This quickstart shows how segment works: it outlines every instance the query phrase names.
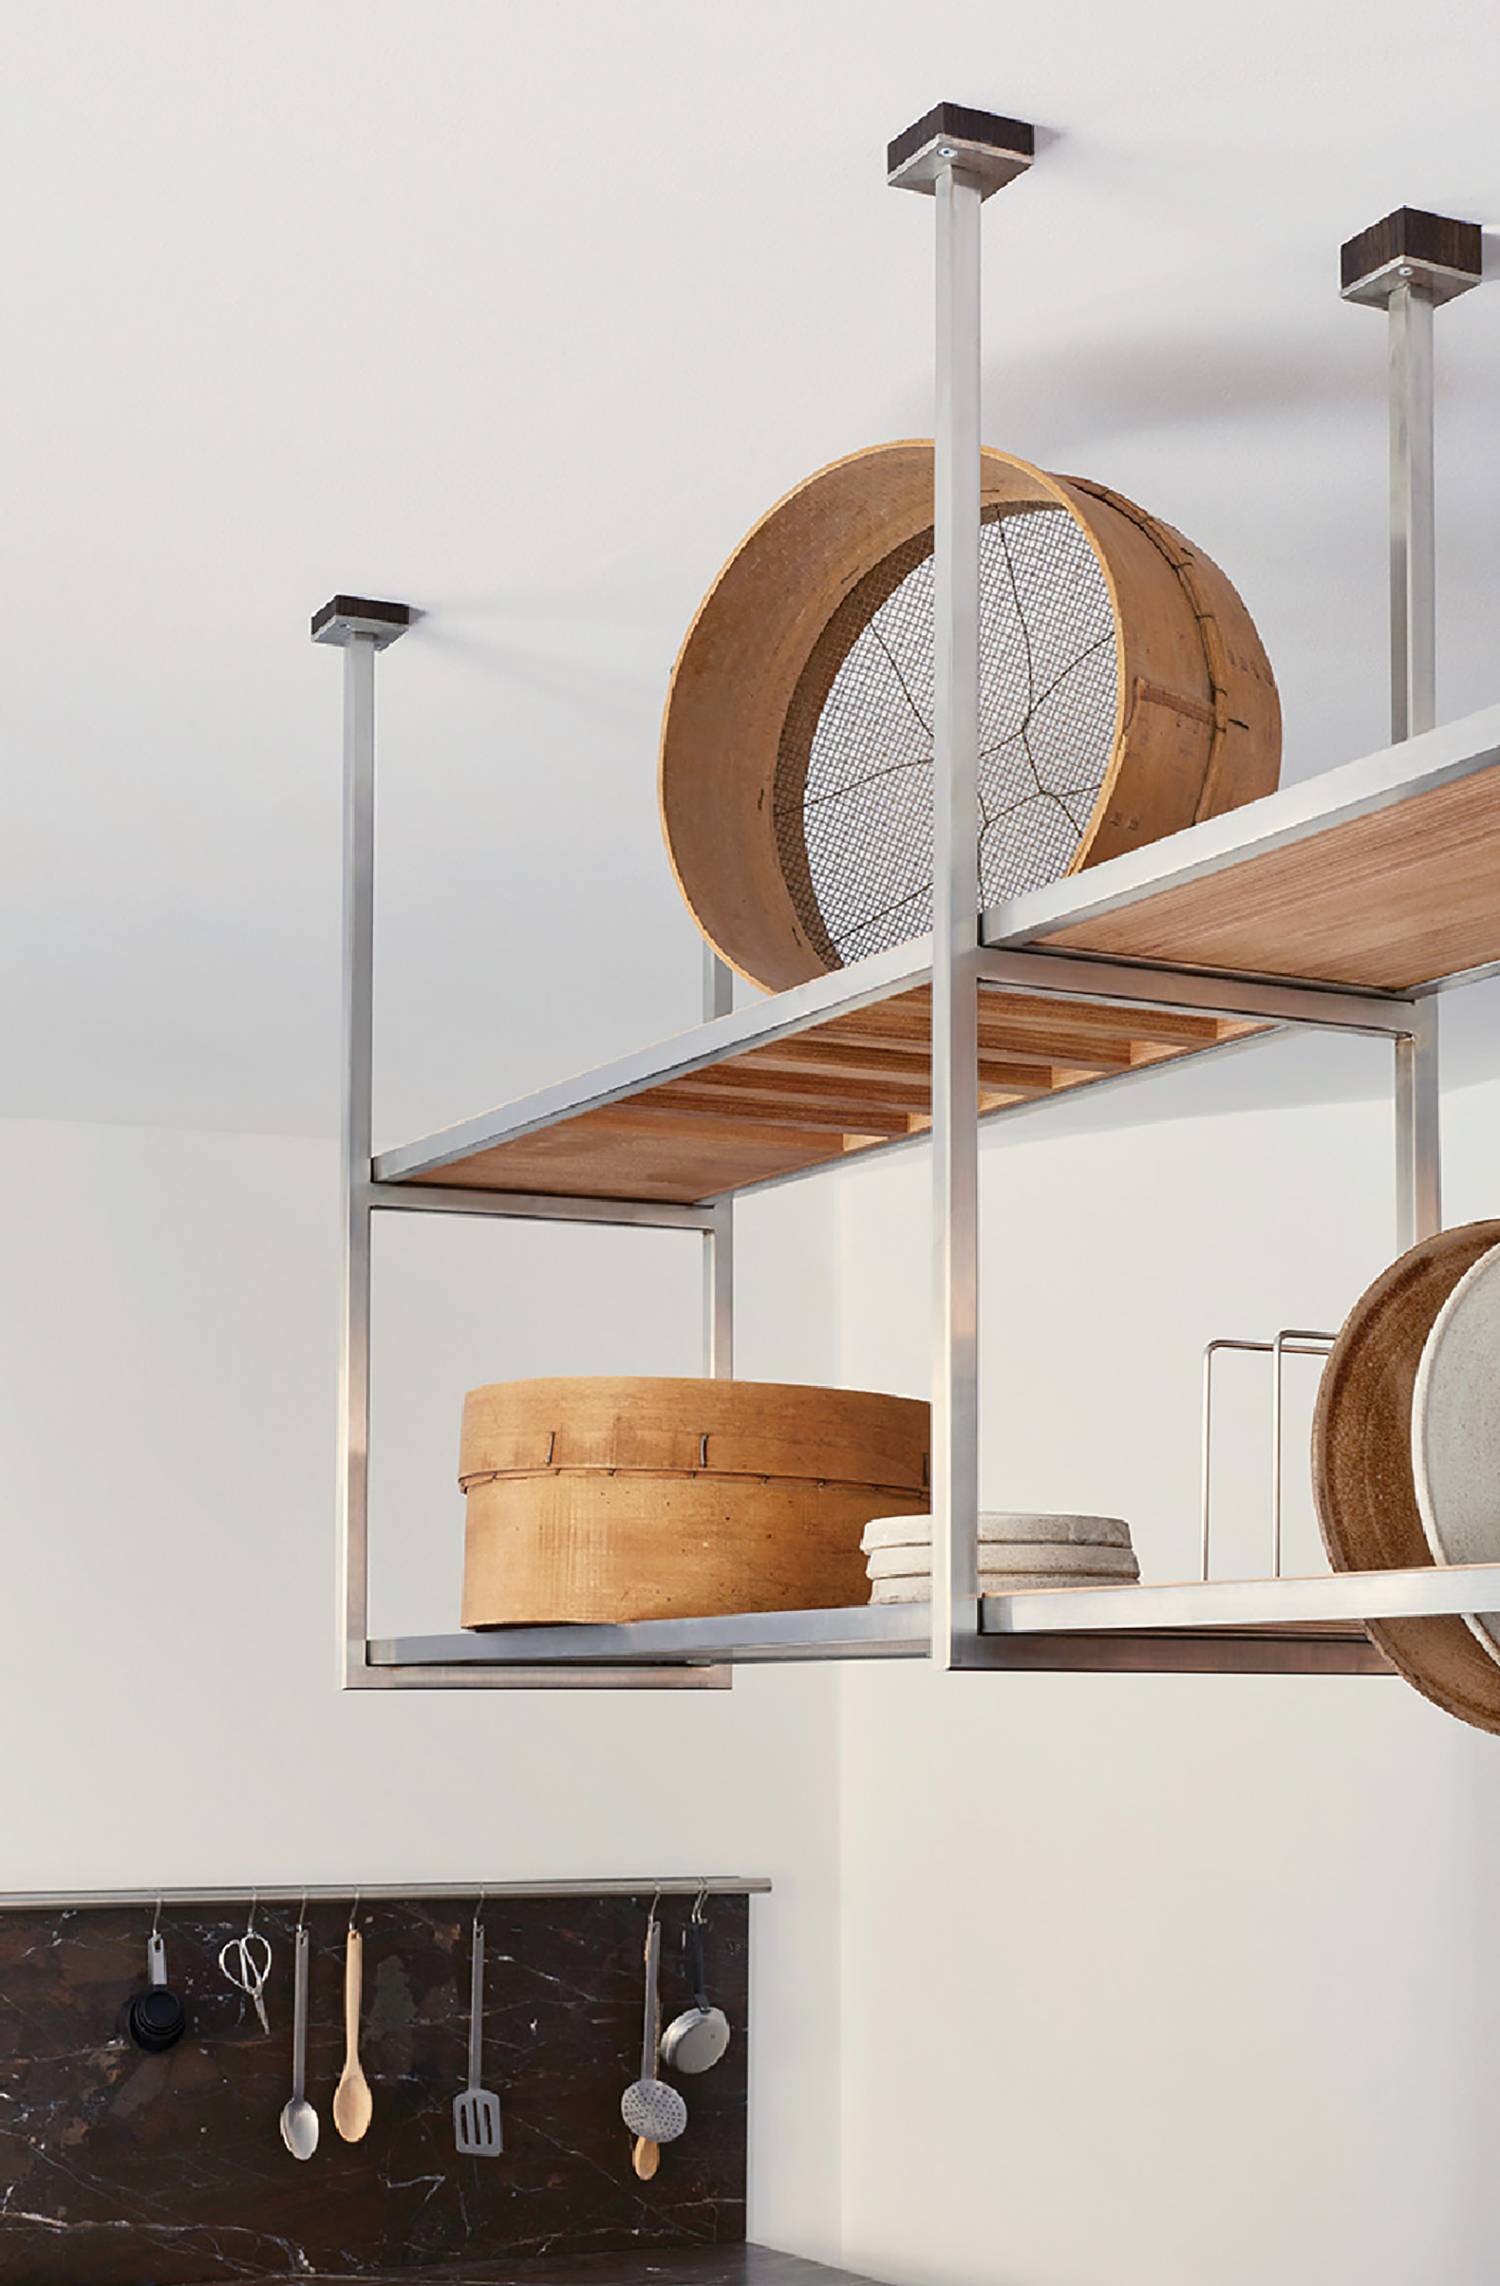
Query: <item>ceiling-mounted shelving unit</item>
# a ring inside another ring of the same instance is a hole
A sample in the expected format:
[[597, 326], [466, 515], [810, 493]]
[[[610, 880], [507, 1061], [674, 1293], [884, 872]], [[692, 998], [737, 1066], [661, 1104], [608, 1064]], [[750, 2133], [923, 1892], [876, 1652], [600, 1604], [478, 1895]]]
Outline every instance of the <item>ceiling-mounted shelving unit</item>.
[[[1479, 275], [1469, 227], [1403, 212], [1345, 249], [1345, 295], [1391, 306], [1393, 746], [975, 915], [973, 898], [978, 656], [979, 213], [982, 200], [1030, 164], [1029, 128], [943, 105], [892, 145], [890, 180], [935, 197], [939, 285], [935, 567], [937, 662], [934, 932], [735, 1011], [726, 970], [709, 959], [699, 1028], [374, 1158], [370, 1111], [375, 659], [416, 617], [408, 606], [338, 596], [314, 618], [313, 639], [345, 648], [345, 1298], [342, 1415], [343, 1678], [348, 1687], [687, 1687], [726, 1683], [735, 1663], [922, 1656], [959, 1668], [1360, 1673], [1389, 1671], [1360, 1624], [1367, 1619], [1500, 1608], [1500, 1566], [977, 1596], [977, 1173], [979, 1125], [1297, 1028], [1362, 1032], [1391, 1041], [1396, 1112], [1396, 1224], [1402, 1246], [1440, 1226], [1436, 994], [1500, 967], [1500, 706], [1432, 726], [1431, 308]], [[934, 1270], [944, 1333], [934, 1339], [933, 1603], [587, 1627], [535, 1627], [370, 1639], [367, 1508], [371, 1221], [380, 1210], [495, 1215], [698, 1231], [704, 1241], [706, 1370], [732, 1372], [733, 1197], [924, 1138], [932, 1158]]]

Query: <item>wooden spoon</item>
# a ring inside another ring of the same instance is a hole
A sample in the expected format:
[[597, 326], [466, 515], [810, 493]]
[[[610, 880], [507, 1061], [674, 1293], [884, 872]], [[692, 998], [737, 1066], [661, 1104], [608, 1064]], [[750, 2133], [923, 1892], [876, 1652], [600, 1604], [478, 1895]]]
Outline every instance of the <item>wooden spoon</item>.
[[373, 2113], [373, 2097], [359, 2060], [359, 2021], [362, 1986], [362, 1937], [352, 1926], [347, 1936], [345, 1992], [346, 2062], [332, 2101], [332, 2118], [340, 2138], [353, 2144], [362, 2138], [370, 2126]]
[[660, 2144], [645, 2137], [637, 2137], [633, 2145], [632, 2164], [636, 2176], [642, 2180], [650, 2180], [655, 2176], [660, 2162]]

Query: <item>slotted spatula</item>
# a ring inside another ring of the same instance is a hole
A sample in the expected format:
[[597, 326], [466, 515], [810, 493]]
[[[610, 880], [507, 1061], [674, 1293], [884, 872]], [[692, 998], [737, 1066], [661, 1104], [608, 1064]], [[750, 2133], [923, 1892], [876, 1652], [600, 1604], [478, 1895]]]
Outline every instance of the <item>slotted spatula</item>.
[[484, 1927], [476, 1914], [472, 1944], [471, 1993], [467, 2086], [454, 2100], [453, 2113], [457, 2149], [460, 2154], [485, 2157], [499, 2156], [503, 2149], [501, 2108], [499, 2096], [480, 2087], [484, 1972]]

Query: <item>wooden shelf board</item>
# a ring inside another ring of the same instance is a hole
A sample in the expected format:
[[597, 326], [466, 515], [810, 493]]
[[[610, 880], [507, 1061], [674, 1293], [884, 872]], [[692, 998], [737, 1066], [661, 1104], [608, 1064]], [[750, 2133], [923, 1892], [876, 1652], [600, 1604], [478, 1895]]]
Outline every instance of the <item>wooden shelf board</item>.
[[1398, 991], [1500, 960], [1500, 774], [1499, 770], [1443, 788], [1412, 804], [1352, 822], [1317, 839], [1258, 857], [1208, 879], [1162, 892], [1134, 907], [1036, 940], [1050, 947], [1203, 968], [1278, 975]]
[[1295, 786], [999, 907], [986, 914], [985, 941], [994, 946], [1029, 946], [1203, 971], [1285, 978], [1402, 994], [1500, 962], [1500, 708], [1492, 708]]

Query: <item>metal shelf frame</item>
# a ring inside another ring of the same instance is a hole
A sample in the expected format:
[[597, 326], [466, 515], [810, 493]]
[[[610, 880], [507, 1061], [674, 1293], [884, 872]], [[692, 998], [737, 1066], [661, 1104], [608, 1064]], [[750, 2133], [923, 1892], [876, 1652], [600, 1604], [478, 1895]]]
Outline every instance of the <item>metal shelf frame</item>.
[[[944, 105], [892, 144], [891, 183], [933, 197], [936, 248], [934, 926], [931, 935], [737, 1010], [727, 968], [707, 954], [700, 1028], [406, 1146], [373, 1155], [371, 1106], [376, 656], [420, 616], [408, 605], [337, 596], [313, 620], [313, 639], [344, 648], [343, 1175], [344, 1215], [339, 1532], [341, 1678], [346, 1688], [722, 1688], [736, 1664], [925, 1656], [941, 1668], [1364, 1673], [1390, 1670], [1358, 1625], [1373, 1618], [1500, 1609], [1500, 1566], [1059, 1591], [980, 1599], [978, 1592], [979, 1023], [982, 995], [1015, 992], [1065, 1003], [1210, 1016], [1258, 1025], [1254, 1034], [1188, 1052], [1208, 1055], [1292, 1028], [1360, 1032], [1392, 1043], [1397, 1246], [1441, 1228], [1437, 990], [1493, 972], [1493, 963], [1396, 991], [1359, 989], [1318, 977], [1236, 973], [1057, 948], [1060, 932], [1500, 765], [1500, 708], [1434, 729], [1431, 306], [1463, 288], [1393, 257], [1345, 286], [1348, 296], [1390, 309], [1393, 744], [1383, 751], [975, 916], [975, 836], [979, 726], [980, 227], [982, 202], [1030, 165], [1030, 129]], [[733, 1373], [734, 1196], [675, 1201], [500, 1190], [442, 1176], [478, 1154], [931, 982], [931, 1233], [933, 1288], [933, 1586], [932, 1603], [587, 1627], [531, 1628], [370, 1639], [368, 1521], [372, 1226], [378, 1212], [434, 1212], [698, 1232], [704, 1245], [704, 1371]], [[1138, 1069], [1084, 1082], [1116, 1086]], [[1013, 1118], [1035, 1101], [983, 1114]]]
[[[629, 1625], [532, 1628], [378, 1640], [370, 1645], [372, 1659], [391, 1670], [438, 1661], [484, 1668], [552, 1657], [625, 1671], [635, 1662], [680, 1661], [786, 1664], [812, 1660], [933, 1657], [967, 1668], [1143, 1666], [1141, 1647], [1175, 1635], [1192, 1638], [1200, 1654], [1218, 1638], [1231, 1648], [1236, 1671], [1388, 1672], [1384, 1658], [1355, 1630], [1362, 1620], [1500, 1610], [1500, 1564], [1442, 1568], [1038, 1591], [980, 1598], [974, 1642], [943, 1655], [940, 1602], [641, 1622]], [[1078, 1656], [1078, 1638], [1087, 1639], [1089, 1656]]]
[[[373, 1222], [380, 1211], [499, 1214], [532, 1220], [698, 1231], [703, 1240], [705, 1369], [712, 1375], [732, 1374], [733, 1220], [729, 1202], [693, 1207], [653, 1201], [595, 1200], [402, 1188], [382, 1179], [373, 1158], [373, 1036], [375, 739], [375, 659], [420, 616], [411, 606], [338, 595], [313, 617], [312, 639], [344, 650], [342, 1064], [341, 1181], [344, 1205], [339, 1403], [341, 1461], [338, 1508], [340, 1611], [339, 1673], [343, 1688], [602, 1687], [615, 1680], [599, 1668], [573, 1670], [544, 1665], [488, 1670], [433, 1661], [393, 1665], [374, 1662], [369, 1639], [369, 1459]], [[632, 1672], [631, 1687], [727, 1687], [728, 1670], [676, 1663]], [[705, 1014], [726, 1006], [730, 985], [721, 963], [710, 957], [704, 973]]]

